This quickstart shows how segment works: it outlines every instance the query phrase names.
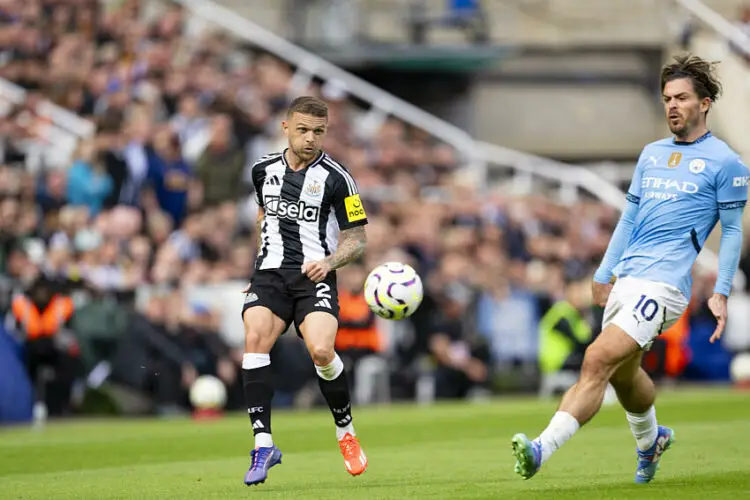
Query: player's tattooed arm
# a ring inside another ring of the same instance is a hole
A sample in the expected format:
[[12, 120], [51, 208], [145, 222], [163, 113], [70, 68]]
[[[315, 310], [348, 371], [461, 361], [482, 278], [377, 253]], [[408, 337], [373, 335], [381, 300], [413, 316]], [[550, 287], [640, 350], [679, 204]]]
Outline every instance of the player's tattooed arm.
[[341, 231], [340, 236], [340, 241], [336, 252], [332, 255], [326, 258], [332, 270], [338, 269], [355, 260], [361, 257], [364, 253], [366, 245], [366, 237], [365, 226], [363, 225]]
[[364, 254], [366, 243], [366, 235], [364, 226], [359, 226], [354, 228], [342, 230], [339, 236], [339, 244], [335, 253], [322, 260], [304, 263], [302, 267], [302, 273], [309, 277], [313, 282], [317, 283], [325, 279], [329, 272], [342, 267], [360, 257]]

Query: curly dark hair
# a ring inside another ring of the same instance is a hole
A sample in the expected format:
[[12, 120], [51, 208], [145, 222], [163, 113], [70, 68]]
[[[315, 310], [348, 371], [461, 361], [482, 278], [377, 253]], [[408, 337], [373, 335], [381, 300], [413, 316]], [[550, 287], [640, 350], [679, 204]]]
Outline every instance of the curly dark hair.
[[722, 93], [722, 86], [716, 74], [715, 69], [717, 62], [709, 62], [697, 56], [689, 54], [674, 56], [674, 62], [663, 67], [661, 73], [661, 90], [663, 91], [667, 83], [673, 80], [686, 78], [690, 80], [696, 93], [700, 99], [708, 98], [714, 103]]

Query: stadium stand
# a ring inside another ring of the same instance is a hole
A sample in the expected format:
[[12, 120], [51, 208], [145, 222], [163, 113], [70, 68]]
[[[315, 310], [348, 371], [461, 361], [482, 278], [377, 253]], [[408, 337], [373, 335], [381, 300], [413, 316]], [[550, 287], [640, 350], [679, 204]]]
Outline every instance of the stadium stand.
[[[325, 98], [331, 111], [328, 151], [347, 165], [359, 183], [371, 217], [366, 269], [386, 260], [409, 261], [420, 271], [429, 289], [423, 305], [409, 322], [377, 325], [384, 342], [375, 354], [389, 363], [372, 363], [375, 380], [388, 368], [388, 397], [423, 400], [535, 389], [539, 386], [539, 324], [553, 303], [566, 299], [593, 326], [600, 312], [592, 309], [587, 287], [618, 217], [616, 205], [576, 196], [549, 197], [518, 176], [502, 190], [487, 194], [469, 173], [475, 166], [465, 152], [398, 118], [387, 116], [373, 126], [371, 110], [361, 108], [341, 82], [312, 80], [300, 86], [294, 67], [268, 52], [250, 48], [195, 16], [181, 4], [168, 4], [155, 19], [152, 3], [127, 0], [114, 4], [83, 0], [61, 1], [33, 0], [0, 6], [1, 113], [0, 136], [0, 314], [12, 318], [11, 301], [39, 276], [46, 276], [77, 303], [71, 329], [77, 346], [78, 376], [91, 390], [113, 393], [122, 411], [179, 412], [188, 408], [187, 390], [199, 374], [213, 374], [229, 387], [229, 409], [242, 407], [238, 371], [242, 353], [241, 290], [252, 274], [255, 211], [246, 166], [249, 161], [284, 146], [279, 117], [293, 94], [308, 93]], [[308, 388], [316, 379], [303, 350], [292, 334], [284, 336], [274, 351], [279, 379], [279, 402], [293, 405], [311, 404]], [[465, 345], [477, 361], [469, 373], [435, 365], [431, 350], [438, 336]], [[570, 19], [598, 13], [587, 10], [601, 2], [520, 1], [513, 12], [566, 12]], [[703, 340], [710, 314], [705, 307], [713, 276], [699, 273], [690, 317], [696, 326], [690, 342]], [[630, 35], [646, 13], [645, 2], [611, 2], [622, 17], [612, 37]], [[259, 19], [273, 19], [278, 2], [253, 3]], [[521, 33], [553, 39], [542, 19], [537, 30], [504, 31], [510, 37]], [[91, 397], [60, 413], [95, 409]], [[488, 145], [482, 153], [527, 159]], [[537, 167], [518, 161], [545, 178], [556, 164]], [[663, 35], [643, 24], [643, 39]], [[388, 8], [389, 2], [371, 0], [366, 6]], [[715, 371], [703, 377], [727, 377], [721, 365]], [[750, 260], [746, 254], [742, 269], [750, 277]], [[18, 328], [13, 330], [17, 343], [26, 342]], [[362, 400], [378, 398], [362, 388]], [[249, 6], [225, 3], [241, 12]]]

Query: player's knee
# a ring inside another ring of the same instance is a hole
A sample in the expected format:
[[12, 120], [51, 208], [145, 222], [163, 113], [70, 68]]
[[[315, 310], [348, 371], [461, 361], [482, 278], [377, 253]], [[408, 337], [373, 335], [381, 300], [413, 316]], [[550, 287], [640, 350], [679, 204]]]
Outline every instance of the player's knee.
[[329, 364], [334, 360], [335, 354], [333, 347], [321, 346], [312, 346], [310, 349], [310, 355], [315, 365], [321, 366], [325, 366]]
[[270, 318], [266, 318], [259, 314], [254, 314], [247, 312], [244, 316], [245, 346], [246, 352], [265, 352], [270, 349], [269, 343], [272, 345], [274, 337], [273, 332], [274, 325]]
[[246, 352], [258, 352], [262, 351], [263, 337], [257, 330], [253, 329], [245, 329], [245, 348]]
[[266, 336], [262, 335], [257, 329], [245, 329], [245, 352], [265, 352], [266, 350], [264, 347], [267, 342], [265, 340]]
[[586, 351], [581, 370], [581, 379], [592, 379], [600, 381], [609, 379], [614, 369], [614, 363], [610, 356], [603, 350], [593, 345]]

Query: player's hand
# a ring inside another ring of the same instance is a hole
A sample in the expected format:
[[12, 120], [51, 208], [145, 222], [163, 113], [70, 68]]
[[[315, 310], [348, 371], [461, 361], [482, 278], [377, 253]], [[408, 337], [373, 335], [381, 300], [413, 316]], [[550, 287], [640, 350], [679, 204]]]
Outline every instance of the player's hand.
[[720, 339], [723, 333], [726, 324], [727, 312], [727, 297], [721, 294], [714, 293], [708, 302], [709, 309], [717, 320], [717, 327], [708, 342], [713, 343]]
[[302, 265], [302, 273], [310, 278], [313, 282], [317, 283], [325, 279], [327, 275], [331, 272], [331, 266], [325, 259], [312, 262], [307, 262]]
[[613, 287], [613, 285], [609, 283], [605, 284], [594, 281], [592, 284], [592, 292], [593, 300], [594, 304], [601, 307], [605, 307], [607, 303], [610, 293]]

